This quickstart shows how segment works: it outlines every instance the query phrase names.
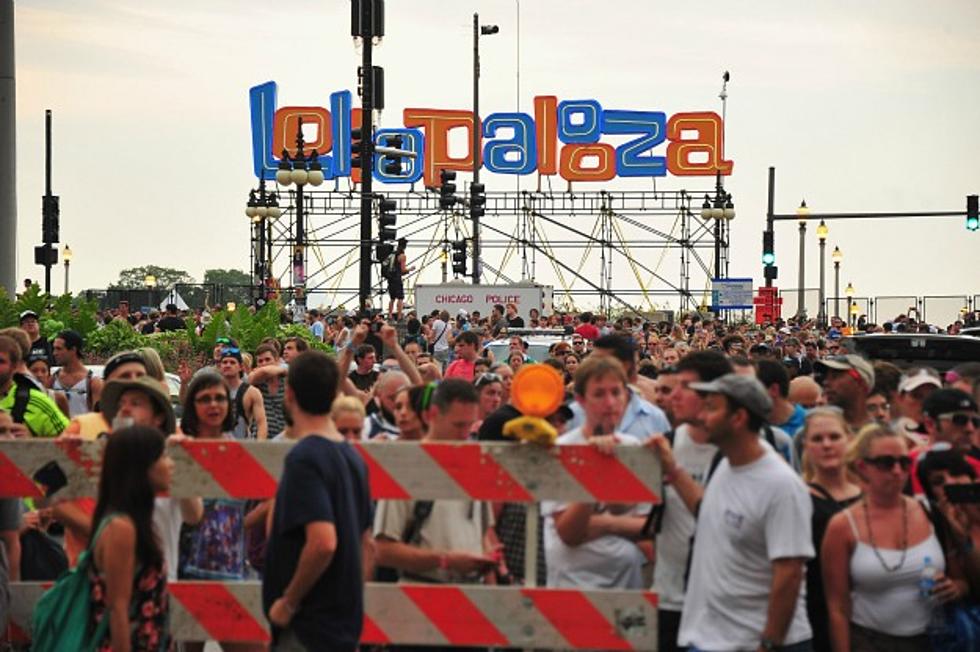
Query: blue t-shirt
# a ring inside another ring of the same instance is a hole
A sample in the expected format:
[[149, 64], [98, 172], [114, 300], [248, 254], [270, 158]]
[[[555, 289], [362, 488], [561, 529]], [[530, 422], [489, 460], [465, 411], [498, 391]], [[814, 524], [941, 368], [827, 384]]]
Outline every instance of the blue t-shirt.
[[779, 424], [773, 424], [780, 428], [792, 437], [803, 427], [806, 416], [806, 410], [799, 404], [794, 404], [794, 410], [787, 420], [783, 423]]
[[[330, 564], [299, 605], [289, 627], [307, 648], [343, 652], [356, 650], [363, 624], [362, 536], [373, 524], [373, 509], [369, 491], [367, 466], [351, 446], [311, 434], [298, 442], [287, 455], [281, 480], [277, 491], [272, 529], [268, 543], [263, 581], [263, 605], [267, 614], [274, 600], [280, 598], [294, 575], [305, 540], [305, 526], [310, 522], [324, 521], [334, 524], [337, 535], [337, 548]], [[273, 636], [278, 636], [277, 628], [273, 627]]]

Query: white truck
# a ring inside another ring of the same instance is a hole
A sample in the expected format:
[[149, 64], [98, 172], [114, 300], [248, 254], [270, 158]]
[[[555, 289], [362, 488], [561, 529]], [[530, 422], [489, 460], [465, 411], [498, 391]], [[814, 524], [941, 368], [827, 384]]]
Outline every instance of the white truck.
[[514, 302], [520, 315], [527, 321], [531, 308], [536, 309], [542, 314], [550, 314], [552, 310], [553, 287], [527, 283], [520, 283], [508, 285], [475, 285], [458, 282], [450, 282], [446, 284], [415, 286], [415, 306], [419, 315], [429, 314], [436, 309], [448, 311], [451, 316], [456, 316], [461, 308], [470, 315], [477, 310], [482, 317], [489, 316], [495, 304], [505, 305]]

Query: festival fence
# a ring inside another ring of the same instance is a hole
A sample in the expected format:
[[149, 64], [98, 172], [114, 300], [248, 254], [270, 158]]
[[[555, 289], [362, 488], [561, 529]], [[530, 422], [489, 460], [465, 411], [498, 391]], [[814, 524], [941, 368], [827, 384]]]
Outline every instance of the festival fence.
[[[559, 649], [655, 650], [657, 637], [657, 596], [647, 591], [557, 589], [508, 586], [367, 583], [363, 643]], [[540, 500], [605, 503], [658, 503], [662, 477], [655, 454], [639, 447], [619, 446], [609, 456], [590, 446], [559, 446], [549, 449], [524, 443], [429, 443], [395, 442], [354, 444], [369, 468], [372, 497], [379, 499], [412, 500], [478, 500], [528, 503], [526, 538], [530, 551], [536, 548]], [[176, 466], [171, 493], [172, 497], [239, 498], [273, 498], [289, 447], [289, 443], [183, 440], [170, 447]], [[269, 641], [269, 627], [262, 610], [260, 582], [171, 582], [171, 632], [177, 640]], [[63, 474], [68, 483], [50, 496], [53, 500], [95, 495], [103, 443], [74, 440], [0, 441], [0, 497], [42, 497], [44, 493], [37, 480]], [[16, 640], [27, 640], [33, 604], [51, 583], [14, 583], [11, 631]], [[537, 554], [525, 555], [525, 578], [536, 578]]]

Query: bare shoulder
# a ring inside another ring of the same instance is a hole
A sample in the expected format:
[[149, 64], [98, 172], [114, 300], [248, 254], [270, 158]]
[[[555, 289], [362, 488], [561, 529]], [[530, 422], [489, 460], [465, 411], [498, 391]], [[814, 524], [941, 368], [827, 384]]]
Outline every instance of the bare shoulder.
[[135, 525], [130, 517], [126, 515], [118, 515], [111, 518], [104, 527], [97, 543], [98, 546], [107, 545], [112, 546], [119, 545], [134, 544], [136, 537], [136, 530]]

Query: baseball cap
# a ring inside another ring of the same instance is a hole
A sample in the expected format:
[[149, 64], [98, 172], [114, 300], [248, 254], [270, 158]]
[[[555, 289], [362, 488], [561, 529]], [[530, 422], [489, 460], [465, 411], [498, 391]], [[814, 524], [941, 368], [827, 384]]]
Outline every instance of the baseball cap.
[[816, 371], [829, 369], [846, 371], [853, 370], [858, 374], [868, 389], [874, 387], [875, 375], [873, 367], [869, 361], [860, 355], [854, 354], [845, 355], [828, 357], [815, 363], [814, 367]]
[[112, 423], [118, 412], [120, 398], [127, 390], [138, 390], [144, 392], [156, 406], [159, 411], [163, 413], [165, 417], [163, 429], [167, 435], [176, 432], [176, 419], [173, 407], [170, 401], [170, 397], [166, 395], [160, 382], [149, 376], [142, 376], [131, 380], [123, 380], [119, 379], [108, 381], [102, 391], [100, 402], [101, 409], [108, 423]]
[[225, 346], [221, 351], [220, 355], [220, 359], [223, 359], [229, 357], [236, 359], [241, 364], [243, 360], [240, 348]]
[[978, 412], [977, 402], [967, 393], [955, 388], [943, 388], [932, 392], [925, 400], [923, 404], [923, 412], [933, 418], [937, 418], [941, 415], [956, 412]]
[[22, 323], [25, 319], [30, 318], [38, 319], [38, 315], [35, 311], [31, 310], [25, 310], [20, 313], [19, 320]]
[[698, 392], [722, 394], [758, 417], [768, 419], [772, 406], [772, 401], [762, 383], [753, 376], [746, 376], [730, 373], [717, 378], [711, 382], [691, 383], [689, 387]]
[[899, 383], [898, 391], [904, 393], [912, 392], [919, 387], [926, 385], [932, 385], [938, 388], [942, 387], [939, 377], [928, 369], [922, 368], [903, 375]]

